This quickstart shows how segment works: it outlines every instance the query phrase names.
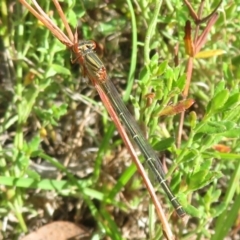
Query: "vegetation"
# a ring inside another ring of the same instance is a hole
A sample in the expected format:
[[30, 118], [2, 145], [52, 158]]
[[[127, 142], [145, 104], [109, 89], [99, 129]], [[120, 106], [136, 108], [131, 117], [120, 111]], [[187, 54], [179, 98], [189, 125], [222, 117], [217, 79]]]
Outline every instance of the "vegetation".
[[[94, 39], [98, 44], [98, 53], [103, 61], [110, 77], [122, 95], [127, 105], [145, 131], [151, 143], [163, 162], [171, 188], [189, 215], [189, 221], [185, 226], [174, 212], [162, 189], [157, 189], [158, 196], [167, 216], [174, 235], [179, 239], [207, 239], [220, 240], [227, 236], [233, 239], [239, 237], [240, 181], [240, 88], [239, 52], [240, 46], [238, 1], [223, 2], [218, 8], [219, 1], [205, 1], [200, 18], [210, 15], [205, 21], [196, 21], [190, 13], [186, 3], [178, 0], [168, 1], [79, 1], [67, 0], [61, 3], [72, 29], [77, 28], [80, 39]], [[95, 90], [86, 80], [78, 65], [72, 64], [70, 51], [61, 43], [33, 16], [19, 3], [19, 2], [2, 0], [0, 4], [1, 8], [1, 18], [0, 31], [1, 36], [0, 141], [0, 171], [1, 201], [0, 210], [2, 234], [3, 239], [16, 239], [22, 234], [35, 229], [39, 220], [43, 224], [59, 220], [74, 222], [85, 227], [92, 238], [106, 239], [163, 239], [163, 231], [142, 180]], [[64, 27], [51, 1], [39, 1], [39, 4], [56, 22], [59, 27]], [[200, 46], [190, 42], [188, 19], [191, 24], [191, 38], [199, 40]], [[218, 13], [217, 21], [209, 25], [211, 19], [216, 8]], [[201, 5], [199, 1], [191, 6], [197, 12]], [[206, 31], [205, 39], [196, 38]]]

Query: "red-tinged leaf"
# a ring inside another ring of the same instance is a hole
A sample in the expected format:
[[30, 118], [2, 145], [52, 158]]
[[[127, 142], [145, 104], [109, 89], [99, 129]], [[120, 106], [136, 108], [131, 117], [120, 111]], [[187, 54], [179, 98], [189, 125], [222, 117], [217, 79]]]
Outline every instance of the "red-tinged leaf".
[[185, 50], [188, 55], [192, 57], [194, 56], [194, 45], [191, 38], [191, 24], [189, 20], [187, 22], [186, 20], [185, 31], [184, 41], [185, 43]]
[[175, 115], [184, 111], [190, 107], [191, 107], [194, 102], [194, 100], [192, 99], [188, 99], [183, 101], [182, 101], [175, 105], [165, 107], [161, 112], [159, 115], [159, 116], [168, 115], [168, 116], [171, 115]]
[[208, 58], [216, 56], [225, 54], [226, 52], [224, 50], [220, 50], [221, 49], [217, 50], [210, 50], [202, 51], [196, 54], [195, 57], [196, 58]]
[[36, 74], [31, 71], [30, 70], [24, 78], [24, 86], [26, 86], [30, 84], [34, 81], [36, 75], [34, 75]]
[[207, 37], [212, 27], [215, 23], [218, 17], [218, 14], [216, 13], [214, 14], [213, 14], [207, 24], [207, 25], [201, 35], [198, 37], [197, 42], [195, 48], [195, 53], [198, 53], [204, 45], [206, 43], [207, 39]]
[[214, 146], [213, 145], [213, 149], [219, 152], [224, 153], [229, 153], [231, 150], [232, 149], [228, 146], [222, 144], [218, 144]]
[[149, 93], [145, 95], [145, 97], [147, 100], [146, 107], [149, 107], [152, 103], [153, 99], [154, 99], [156, 94], [154, 93]]

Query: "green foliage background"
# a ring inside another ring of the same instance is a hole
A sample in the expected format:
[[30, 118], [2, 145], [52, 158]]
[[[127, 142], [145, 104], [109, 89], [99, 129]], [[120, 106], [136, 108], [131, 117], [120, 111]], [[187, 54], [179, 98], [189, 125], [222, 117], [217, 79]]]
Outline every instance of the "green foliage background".
[[[77, 27], [80, 39], [94, 39], [102, 49], [99, 53], [105, 64], [109, 75], [116, 85], [141, 126], [145, 127], [148, 137], [154, 148], [166, 162], [168, 169], [167, 178], [171, 180], [171, 187], [190, 216], [189, 223], [185, 227], [176, 217], [162, 190], [158, 189], [160, 200], [169, 218], [169, 223], [178, 239], [222, 239], [226, 236], [236, 237], [239, 223], [240, 189], [240, 147], [239, 143], [240, 129], [240, 97], [239, 84], [240, 80], [239, 55], [240, 43], [239, 26], [240, 22], [238, 1], [223, 1], [218, 10], [219, 18], [211, 30], [203, 50], [222, 50], [225, 54], [194, 60], [194, 67], [189, 96], [196, 102], [185, 114], [181, 146], [177, 148], [176, 139], [180, 119], [179, 115], [158, 117], [162, 110], [168, 105], [180, 103], [185, 85], [187, 61], [189, 57], [185, 52], [184, 43], [184, 28], [186, 20], [192, 20], [185, 4], [181, 1], [69, 1], [60, 2], [73, 30]], [[112, 239], [134, 239], [133, 228], [137, 234], [137, 239], [163, 239], [161, 225], [148, 211], [150, 198], [116, 131], [93, 88], [85, 80], [78, 66], [71, 64], [71, 54], [41, 23], [16, 1], [1, 1], [1, 18], [0, 31], [1, 37], [0, 142], [1, 226], [7, 219], [8, 227], [2, 229], [3, 239], [13, 239], [30, 230], [35, 220], [40, 218], [37, 206], [33, 200], [37, 188], [47, 200], [46, 193], [52, 190], [61, 200], [61, 204], [55, 211], [67, 206], [67, 201], [81, 203], [81, 208], [72, 215], [64, 216], [64, 220], [73, 221], [78, 215], [77, 222], [92, 229], [92, 236], [102, 240], [106, 235]], [[39, 1], [40, 5], [62, 29], [63, 25], [51, 1]], [[217, 5], [218, 1], [205, 1], [203, 16], [210, 14]], [[174, 65], [174, 49], [179, 43], [179, 66]], [[147, 106], [147, 94], [154, 92], [155, 96], [150, 106]], [[47, 222], [60, 219], [45, 213], [43, 217]], [[145, 218], [149, 220], [142, 228], [136, 220]], [[197, 12], [200, 1], [192, 5]], [[126, 230], [126, 222], [133, 225]], [[61, 180], [55, 180], [62, 173]], [[201, 31], [207, 24], [202, 23]], [[39, 171], [47, 163], [45, 170]], [[195, 26], [192, 21], [192, 32]]]

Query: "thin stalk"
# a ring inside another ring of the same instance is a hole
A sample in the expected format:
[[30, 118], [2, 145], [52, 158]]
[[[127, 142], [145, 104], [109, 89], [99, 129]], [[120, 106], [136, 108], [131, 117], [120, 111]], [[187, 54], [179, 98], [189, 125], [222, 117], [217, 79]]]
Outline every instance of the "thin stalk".
[[151, 20], [148, 27], [145, 39], [144, 48], [144, 60], [145, 66], [148, 66], [150, 62], [150, 56], [149, 58], [150, 48], [150, 41], [157, 23], [157, 20], [159, 13], [162, 2], [162, 0], [156, 0], [155, 2], [155, 6], [152, 19]]

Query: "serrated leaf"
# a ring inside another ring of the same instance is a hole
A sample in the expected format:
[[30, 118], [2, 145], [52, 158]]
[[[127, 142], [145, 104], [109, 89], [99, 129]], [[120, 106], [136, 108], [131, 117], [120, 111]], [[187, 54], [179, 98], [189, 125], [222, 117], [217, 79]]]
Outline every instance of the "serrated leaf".
[[202, 51], [198, 53], [193, 57], [196, 58], [208, 58], [213, 57], [224, 54], [227, 52], [223, 50], [205, 50], [207, 51]]

